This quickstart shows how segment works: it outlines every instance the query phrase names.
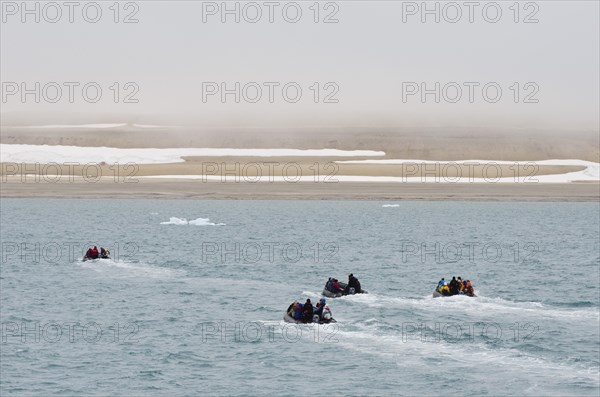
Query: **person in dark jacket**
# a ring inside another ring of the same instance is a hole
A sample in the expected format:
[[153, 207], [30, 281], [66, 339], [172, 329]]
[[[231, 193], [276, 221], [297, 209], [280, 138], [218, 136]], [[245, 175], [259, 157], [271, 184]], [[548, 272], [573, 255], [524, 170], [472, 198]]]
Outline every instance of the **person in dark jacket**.
[[459, 293], [459, 289], [458, 282], [456, 279], [456, 277], [453, 277], [451, 281], [449, 286], [450, 290], [450, 295], [456, 295]]
[[351, 288], [354, 288], [354, 293], [361, 293], [361, 287], [360, 283], [356, 277], [354, 277], [352, 273], [349, 276], [348, 283], [345, 290], [346, 294], [349, 294]]
[[302, 322], [304, 323], [308, 323], [312, 322], [314, 310], [311, 302], [308, 298], [302, 308]]

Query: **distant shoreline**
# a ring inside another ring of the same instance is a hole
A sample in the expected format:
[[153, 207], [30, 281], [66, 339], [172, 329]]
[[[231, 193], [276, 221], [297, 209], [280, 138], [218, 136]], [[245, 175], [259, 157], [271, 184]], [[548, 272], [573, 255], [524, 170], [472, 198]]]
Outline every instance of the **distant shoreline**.
[[[438, 134], [434, 131], [357, 129], [296, 132], [253, 131], [249, 134], [233, 131], [183, 131], [148, 128], [136, 129], [118, 127], [108, 131], [91, 128], [87, 131], [58, 129], [20, 131], [3, 128], [1, 142], [5, 144], [69, 146], [71, 152], [39, 154], [34, 148], [32, 160], [42, 163], [58, 161], [58, 168], [36, 168], [36, 164], [19, 164], [29, 157], [15, 158], [11, 169], [2, 163], [0, 197], [109, 198], [237, 199], [362, 200], [545, 201], [579, 201], [596, 202], [600, 200], [600, 184], [597, 180], [599, 154], [598, 137], [583, 133], [567, 137], [522, 132], [514, 135], [453, 130]], [[488, 159], [495, 164], [487, 170], [485, 163], [473, 167], [460, 163], [470, 159]], [[220, 151], [197, 152], [195, 148], [236, 148], [236, 157]], [[260, 153], [243, 151], [253, 148], [270, 151], [268, 157], [259, 157]], [[95, 153], [89, 148], [123, 148], [119, 150]], [[414, 159], [415, 164], [394, 164], [395, 159]], [[81, 178], [95, 172], [103, 176], [96, 181]], [[134, 161], [134, 168], [122, 163], [110, 164], [116, 159]], [[80, 165], [69, 167], [62, 163], [75, 158]], [[143, 149], [139, 154], [126, 149], [149, 148], [151, 156]], [[146, 158], [159, 160], [159, 164], [143, 164]], [[177, 153], [164, 152], [164, 148], [181, 148]], [[25, 180], [20, 179], [20, 166], [27, 175]], [[86, 163], [98, 161], [93, 167], [86, 168]], [[58, 182], [51, 174], [62, 174]], [[583, 159], [577, 161], [548, 159]], [[316, 152], [296, 152], [316, 149]], [[203, 181], [201, 175], [211, 175]], [[495, 176], [504, 179], [496, 183]], [[446, 162], [457, 163], [447, 167]]]
[[117, 183], [105, 182], [91, 183], [79, 182], [43, 183], [12, 181], [8, 180], [0, 184], [0, 198], [111, 198], [115, 199], [132, 198], [163, 199], [234, 200], [349, 200], [372, 201], [476, 201], [503, 202], [598, 202], [600, 198], [600, 183], [543, 184], [509, 184], [505, 183], [489, 184], [375, 183], [316, 183], [306, 182], [292, 183], [278, 182], [272, 183], [226, 182], [196, 182], [169, 180], [141, 180], [137, 183]]

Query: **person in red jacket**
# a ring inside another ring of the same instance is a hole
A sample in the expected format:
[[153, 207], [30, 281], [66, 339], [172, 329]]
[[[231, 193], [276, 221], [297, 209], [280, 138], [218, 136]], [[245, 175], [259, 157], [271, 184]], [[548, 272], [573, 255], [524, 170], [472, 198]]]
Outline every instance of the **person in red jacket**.
[[97, 247], [98, 246], [94, 246], [92, 252], [92, 257], [93, 259], [97, 259], [99, 255], [99, 253]]
[[332, 292], [337, 293], [342, 291], [342, 289], [338, 282], [338, 280], [334, 278], [332, 281], [331, 285], [332, 287]]
[[93, 250], [90, 246], [87, 251], [85, 256], [86, 258], [90, 258], [91, 259], [93, 255]]

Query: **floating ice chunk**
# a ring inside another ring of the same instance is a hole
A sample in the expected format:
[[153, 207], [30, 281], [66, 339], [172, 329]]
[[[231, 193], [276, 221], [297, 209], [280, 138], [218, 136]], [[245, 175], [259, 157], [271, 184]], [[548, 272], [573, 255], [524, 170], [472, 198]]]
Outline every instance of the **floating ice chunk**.
[[165, 225], [184, 225], [207, 226], [221, 226], [226, 225], [223, 223], [216, 223], [210, 222], [210, 218], [198, 218], [193, 220], [189, 220], [189, 221], [185, 218], [170, 217], [169, 221], [159, 223]]

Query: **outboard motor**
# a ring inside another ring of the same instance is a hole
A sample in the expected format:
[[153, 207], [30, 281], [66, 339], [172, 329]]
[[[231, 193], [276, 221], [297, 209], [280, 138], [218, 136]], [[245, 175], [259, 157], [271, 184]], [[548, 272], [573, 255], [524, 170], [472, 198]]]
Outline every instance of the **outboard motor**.
[[351, 295], [355, 294], [355, 289], [356, 288], [352, 287], [350, 288], [349, 289], [349, 294]]
[[318, 314], [314, 314], [313, 317], [313, 323], [319, 323], [320, 321], [319, 315]]

